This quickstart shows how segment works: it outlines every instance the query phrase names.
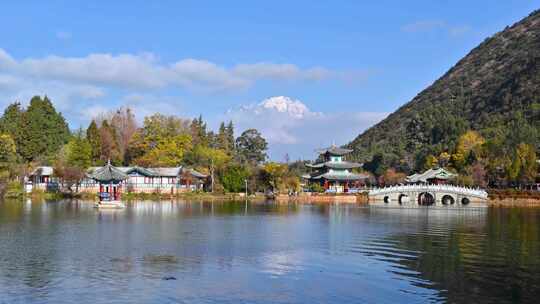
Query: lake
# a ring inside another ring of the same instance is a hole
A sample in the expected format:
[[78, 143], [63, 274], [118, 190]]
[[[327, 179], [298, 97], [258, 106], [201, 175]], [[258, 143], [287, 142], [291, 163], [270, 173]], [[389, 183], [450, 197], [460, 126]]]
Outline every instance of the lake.
[[337, 205], [283, 204], [266, 203], [140, 202], [130, 203], [125, 210], [96, 211], [90, 202], [65, 201], [51, 202], [18, 202], [6, 201], [0, 203], [0, 303], [399, 303], [454, 303], [461, 302], [492, 303], [535, 302], [540, 294], [540, 209], [490, 208], [451, 210], [423, 208], [409, 209], [393, 209], [350, 204]]

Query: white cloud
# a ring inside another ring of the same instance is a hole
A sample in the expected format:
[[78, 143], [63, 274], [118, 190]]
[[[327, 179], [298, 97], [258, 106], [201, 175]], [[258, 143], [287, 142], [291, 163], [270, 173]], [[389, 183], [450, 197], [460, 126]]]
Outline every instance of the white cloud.
[[40, 59], [25, 59], [18, 63], [12, 71], [16, 73], [33, 77], [40, 79], [54, 79], [77, 83], [132, 87], [136, 86], [148, 88], [163, 86], [167, 83], [162, 72], [163, 68], [154, 65], [152, 56], [141, 55], [132, 55], [126, 54], [115, 56], [108, 54], [92, 54], [86, 57], [76, 58], [68, 58], [56, 56], [50, 56]]
[[87, 99], [98, 99], [103, 97], [106, 95], [104, 89], [98, 87], [87, 85], [82, 85], [80, 86], [74, 86], [72, 89], [72, 95], [75, 97], [81, 97]]
[[245, 88], [252, 84], [253, 79], [239, 76], [229, 71], [225, 68], [208, 61], [192, 59], [184, 59], [173, 64], [170, 73], [171, 80], [175, 83], [184, 86], [192, 88], [229, 89]]
[[[17, 58], [0, 48], [0, 107], [5, 107], [9, 102], [19, 101], [25, 104], [35, 95], [49, 95], [56, 107], [69, 121], [72, 128], [86, 125], [90, 119], [101, 113], [123, 106], [130, 106], [140, 121], [143, 117], [157, 112], [185, 116], [190, 109], [188, 103], [180, 99], [181, 94], [174, 89], [192, 89], [199, 91], [246, 90], [261, 81], [286, 81], [317, 82], [329, 80], [346, 82], [362, 80], [367, 76], [367, 71], [339, 71], [317, 66], [305, 68], [292, 64], [282, 64], [267, 62], [248, 64], [242, 63], [228, 67], [205, 60], [183, 59], [169, 64], [160, 62], [156, 56], [150, 53], [134, 54], [92, 54], [81, 57], [48, 56], [39, 58]], [[282, 96], [268, 99], [262, 102], [238, 108], [227, 113], [221, 120], [233, 119], [238, 125], [237, 132], [250, 126], [262, 130], [272, 145], [277, 144], [275, 156], [297, 144], [304, 145], [299, 155], [305, 156], [306, 149], [332, 141], [343, 142], [351, 139], [356, 132], [373, 121], [372, 117], [356, 117], [351, 113], [345, 113], [341, 116], [330, 113], [325, 114], [312, 111], [301, 101]], [[336, 124], [337, 129], [330, 129], [327, 124]], [[348, 118], [352, 125], [344, 126]], [[316, 137], [310, 133], [318, 129]], [[213, 113], [209, 110], [208, 117], [212, 118]]]
[[20, 87], [21, 83], [20, 79], [11, 75], [0, 74], [0, 89], [5, 90], [14, 90]]
[[155, 55], [149, 53], [137, 54], [93, 54], [83, 57], [64, 57], [52, 55], [41, 58], [27, 58], [20, 60], [16, 60], [4, 50], [0, 48], [0, 72], [42, 80], [56, 80], [79, 84], [144, 89], [154, 89], [166, 87], [175, 87], [201, 90], [242, 90], [248, 88], [259, 80], [286, 81], [296, 80], [301, 81], [319, 81], [329, 79], [342, 80], [343, 77], [354, 75], [355, 71], [334, 71], [321, 67], [312, 67], [304, 69], [292, 64], [261, 63], [247, 64], [240, 64], [230, 67], [223, 66], [209, 61], [189, 58], [180, 60], [170, 64], [161, 63]]
[[242, 106], [236, 109], [229, 110], [222, 119], [226, 120], [231, 119], [237, 126], [236, 130], [238, 134], [248, 128], [257, 128], [269, 142], [271, 159], [281, 160], [286, 153], [295, 158], [301, 157], [308, 158], [314, 157], [313, 150], [333, 143], [344, 144], [351, 140], [365, 129], [386, 117], [387, 113], [367, 112], [340, 112], [328, 113], [314, 112], [302, 101], [283, 96], [267, 98], [261, 102]]
[[7, 70], [12, 68], [17, 65], [16, 64], [15, 60], [4, 50], [0, 48], [0, 71], [5, 70]]

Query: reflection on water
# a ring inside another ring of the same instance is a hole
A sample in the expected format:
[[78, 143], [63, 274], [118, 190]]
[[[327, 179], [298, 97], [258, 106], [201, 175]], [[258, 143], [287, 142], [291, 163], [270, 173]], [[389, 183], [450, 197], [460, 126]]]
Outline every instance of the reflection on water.
[[31, 202], [8, 201], [0, 203], [0, 303], [72, 303], [166, 303], [170, 302], [211, 303], [359, 303], [389, 303], [462, 302], [491, 303], [532, 302], [540, 292], [540, 209], [493, 209], [465, 210], [401, 209], [373, 208], [355, 205], [308, 205], [261, 203], [155, 202], [131, 202], [125, 210], [95, 210], [92, 203], [71, 201], [49, 202]]

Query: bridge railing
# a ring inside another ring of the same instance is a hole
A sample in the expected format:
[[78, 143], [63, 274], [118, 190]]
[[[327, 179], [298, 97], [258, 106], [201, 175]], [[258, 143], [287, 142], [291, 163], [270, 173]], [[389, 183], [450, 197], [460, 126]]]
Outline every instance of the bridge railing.
[[478, 197], [487, 199], [488, 195], [486, 191], [478, 188], [473, 188], [460, 186], [448, 185], [435, 185], [428, 184], [424, 185], [397, 185], [380, 188], [374, 188], [369, 191], [369, 195], [378, 195], [396, 192], [425, 192], [429, 191], [438, 192], [449, 192], [456, 193]]

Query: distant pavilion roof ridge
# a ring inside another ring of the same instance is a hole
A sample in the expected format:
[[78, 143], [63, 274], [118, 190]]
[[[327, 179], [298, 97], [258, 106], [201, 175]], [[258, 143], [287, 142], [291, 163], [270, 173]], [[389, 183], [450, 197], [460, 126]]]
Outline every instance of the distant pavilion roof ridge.
[[323, 178], [328, 180], [337, 181], [341, 181], [352, 180], [350, 181], [360, 180], [368, 178], [368, 176], [363, 174], [350, 173], [344, 174], [340, 174], [330, 173], [328, 172], [320, 175], [310, 176], [306, 176], [306, 178], [308, 178], [316, 180]]
[[317, 152], [320, 154], [324, 154], [328, 153], [334, 155], [342, 156], [350, 153], [354, 151], [351, 149], [342, 148], [338, 147], [334, 144], [333, 145], [327, 148], [319, 149]]
[[323, 162], [312, 164], [306, 164], [307, 167], [314, 168], [323, 168], [325, 167], [333, 169], [349, 169], [362, 167], [362, 164], [354, 162], [344, 161], [338, 162], [330, 161], [326, 161], [328, 162]]

